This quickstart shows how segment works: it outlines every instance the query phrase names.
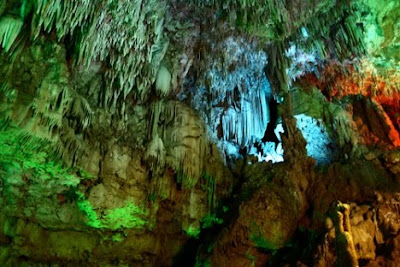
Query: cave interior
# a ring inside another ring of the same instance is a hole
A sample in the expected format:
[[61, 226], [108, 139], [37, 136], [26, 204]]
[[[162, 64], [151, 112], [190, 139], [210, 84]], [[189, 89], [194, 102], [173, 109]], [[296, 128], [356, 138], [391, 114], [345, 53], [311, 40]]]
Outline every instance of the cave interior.
[[372, 266], [400, 266], [400, 0], [4, 0], [0, 1], [0, 266]]

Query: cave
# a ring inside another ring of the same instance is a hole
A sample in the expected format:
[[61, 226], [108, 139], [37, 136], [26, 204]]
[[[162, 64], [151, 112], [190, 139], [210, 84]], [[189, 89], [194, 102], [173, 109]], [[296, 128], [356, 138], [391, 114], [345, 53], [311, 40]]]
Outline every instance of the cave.
[[0, 266], [322, 266], [400, 266], [400, 19], [400, 0], [125, 0], [0, 0]]

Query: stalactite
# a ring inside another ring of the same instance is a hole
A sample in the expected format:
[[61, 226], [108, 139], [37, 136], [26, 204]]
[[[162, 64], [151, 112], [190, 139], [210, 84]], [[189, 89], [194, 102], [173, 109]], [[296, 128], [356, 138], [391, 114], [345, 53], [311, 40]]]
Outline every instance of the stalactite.
[[184, 188], [192, 188], [202, 176], [205, 171], [205, 163], [204, 158], [207, 152], [208, 144], [208, 140], [205, 131], [205, 127], [194, 112], [179, 102], [171, 101], [159, 101], [152, 103], [151, 112], [151, 117], [149, 125], [149, 138], [150, 142], [147, 147], [146, 157], [154, 159], [156, 164], [151, 165], [153, 169], [156, 173], [160, 173], [163, 169], [164, 164], [172, 168], [177, 173], [177, 181], [182, 184]]
[[23, 23], [22, 19], [18, 18], [14, 18], [10, 16], [5, 16], [0, 19], [0, 47], [4, 48], [5, 52], [9, 51], [16, 40], [22, 28], [23, 24]]
[[[102, 91], [102, 98], [100, 103], [114, 111], [125, 111], [125, 102], [128, 95], [132, 93], [137, 98], [144, 99], [149, 95], [150, 88], [155, 81], [162, 61], [168, 47], [168, 40], [164, 33], [166, 6], [166, 1], [150, 0], [120, 1], [110, 0], [105, 1], [71, 0], [67, 1], [55, 0], [36, 0], [32, 2], [23, 1], [20, 8], [21, 17], [4, 16], [0, 21], [0, 45], [8, 52], [19, 35], [25, 21], [32, 24], [32, 39], [37, 40], [43, 31], [48, 32], [55, 31], [59, 41], [63, 40], [67, 37], [71, 38], [76, 48], [74, 59], [75, 65], [84, 65], [89, 69], [94, 62], [101, 62], [105, 68], [104, 74], [106, 85]], [[27, 20], [32, 17], [32, 21]], [[164, 91], [164, 95], [169, 93]]]

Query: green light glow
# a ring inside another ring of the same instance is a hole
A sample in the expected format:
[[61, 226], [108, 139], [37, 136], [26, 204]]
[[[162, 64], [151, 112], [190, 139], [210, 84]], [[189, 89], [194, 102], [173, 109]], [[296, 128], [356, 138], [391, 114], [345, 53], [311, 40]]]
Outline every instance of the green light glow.
[[41, 191], [46, 193], [50, 187], [56, 183], [66, 189], [69, 188], [78, 197], [76, 198], [78, 208], [86, 217], [86, 224], [91, 227], [96, 228], [106, 228], [114, 230], [121, 228], [127, 228], [142, 229], [148, 222], [142, 218], [147, 216], [148, 212], [141, 209], [131, 202], [126, 202], [124, 206], [113, 209], [104, 209], [100, 217], [82, 192], [76, 191], [76, 187], [80, 183], [81, 179], [89, 179], [94, 177], [82, 170], [78, 171], [81, 177], [77, 177], [75, 169], [63, 167], [61, 163], [49, 161], [49, 156], [41, 139], [26, 136], [22, 130], [14, 127], [9, 127], [0, 132], [0, 177], [3, 181], [5, 192], [9, 201], [22, 196], [15, 195], [13, 191], [8, 192], [12, 185], [23, 183], [22, 178], [26, 172], [30, 174], [32, 181], [40, 188], [31, 192]]
[[148, 213], [142, 210], [131, 202], [127, 202], [125, 206], [119, 208], [113, 209], [106, 211], [106, 215], [104, 217], [103, 224], [114, 230], [122, 227], [129, 228], [141, 228], [148, 223], [140, 217], [142, 216], [146, 216]]
[[210, 228], [214, 225], [217, 224], [221, 224], [223, 223], [223, 219], [216, 217], [218, 216], [214, 213], [212, 214], [207, 214], [207, 215], [202, 221], [202, 228], [205, 229]]
[[76, 192], [78, 196], [77, 204], [80, 211], [84, 213], [86, 215], [87, 219], [87, 225], [88, 225], [95, 228], [102, 228], [102, 224], [96, 212], [93, 208], [90, 202], [86, 199], [85, 198], [83, 193], [77, 192]]
[[221, 224], [223, 223], [223, 219], [217, 217], [217, 214], [213, 213], [209, 213], [200, 221], [201, 226], [196, 226], [196, 223], [194, 223], [190, 224], [188, 228], [185, 231], [188, 236], [195, 239], [199, 238], [199, 236], [202, 230], [205, 229], [210, 228], [217, 224]]
[[[40, 148], [46, 145], [44, 141], [40, 139], [26, 136], [22, 130], [11, 127], [9, 128], [0, 132], [0, 161], [3, 173], [4, 171], [6, 175], [21, 174], [22, 170], [31, 172], [36, 177], [34, 178], [43, 181], [55, 181], [59, 184], [67, 186], [75, 186], [79, 183], [80, 179], [74, 175], [72, 169], [63, 167], [61, 163], [54, 162], [49, 160], [49, 154]], [[8, 177], [1, 177], [4, 179]]]
[[200, 227], [196, 227], [192, 225], [191, 225], [186, 229], [186, 233], [189, 237], [197, 239], [198, 238], [201, 231]]
[[137, 206], [131, 202], [126, 202], [126, 205], [118, 208], [112, 209], [106, 209], [101, 213], [105, 215], [99, 216], [98, 214], [94, 209], [90, 201], [86, 199], [83, 193], [77, 191], [78, 198], [77, 203], [79, 210], [85, 214], [87, 218], [86, 225], [96, 228], [108, 228], [114, 230], [122, 228], [142, 229], [148, 222], [141, 217], [147, 217], [148, 212], [142, 210]]

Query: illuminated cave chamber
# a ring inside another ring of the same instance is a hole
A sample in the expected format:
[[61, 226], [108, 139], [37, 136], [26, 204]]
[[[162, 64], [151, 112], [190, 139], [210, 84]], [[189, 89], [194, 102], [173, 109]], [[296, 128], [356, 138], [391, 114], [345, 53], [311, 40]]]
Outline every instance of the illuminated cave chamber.
[[190, 88], [180, 95], [181, 99], [191, 98], [191, 105], [198, 110], [205, 121], [211, 138], [228, 158], [236, 159], [245, 154], [257, 156], [260, 161], [268, 160], [274, 162], [283, 162], [283, 152], [280, 135], [283, 131], [282, 124], [277, 124], [274, 130], [278, 142], [261, 142], [268, 124], [271, 120], [269, 102], [275, 101], [272, 93], [270, 84], [265, 75], [263, 70], [267, 63], [267, 56], [265, 52], [256, 50], [254, 46], [240, 39], [236, 40], [231, 37], [223, 42], [218, 49], [225, 52], [220, 58], [209, 61], [206, 77], [207, 86], [200, 82], [193, 82]]
[[[266, 52], [257, 50], [254, 45], [248, 43], [243, 40], [230, 37], [217, 48], [225, 53], [218, 58], [213, 57], [210, 61], [205, 76], [205, 81], [195, 81], [187, 82], [186, 89], [179, 97], [183, 100], [189, 100], [192, 106], [200, 112], [207, 125], [209, 135], [212, 139], [228, 158], [235, 159], [248, 155], [257, 157], [259, 162], [268, 161], [275, 163], [284, 161], [281, 135], [284, 131], [278, 109], [283, 99], [272, 92], [271, 86], [264, 71], [268, 63], [268, 57]], [[307, 143], [306, 149], [309, 156], [315, 158], [318, 163], [329, 163], [333, 152], [334, 142], [329, 136], [321, 119], [317, 119], [305, 114], [296, 114], [297, 126], [302, 133]], [[315, 71], [316, 57], [313, 53], [308, 54], [293, 45], [287, 52], [287, 56], [293, 58], [293, 63], [287, 71], [292, 81], [306, 72]]]

